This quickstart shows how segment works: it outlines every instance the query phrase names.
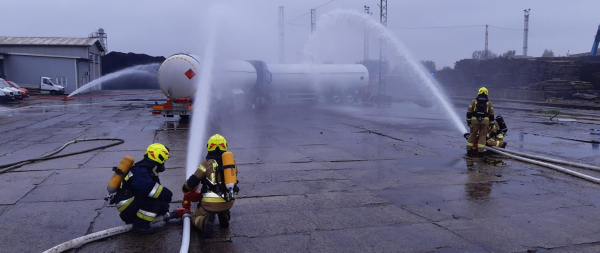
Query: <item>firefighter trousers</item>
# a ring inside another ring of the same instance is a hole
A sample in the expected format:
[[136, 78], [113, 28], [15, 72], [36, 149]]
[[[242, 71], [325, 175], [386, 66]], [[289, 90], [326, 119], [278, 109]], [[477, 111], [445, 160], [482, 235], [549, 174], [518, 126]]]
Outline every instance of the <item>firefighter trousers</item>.
[[490, 138], [492, 139], [488, 139], [486, 143], [488, 145], [486, 146], [497, 147], [502, 147], [504, 142], [503, 141], [502, 139]]
[[[489, 120], [485, 119], [481, 121], [475, 120], [477, 119], [472, 119], [471, 122], [469, 139], [468, 139], [466, 148], [469, 152], [473, 147], [477, 147], [479, 153], [484, 152], [486, 142], [486, 138], [489, 124]], [[478, 143], [474, 143], [478, 135]]]
[[120, 218], [127, 224], [132, 224], [137, 227], [146, 227], [150, 225], [150, 222], [154, 221], [156, 217], [166, 214], [169, 210], [169, 203], [159, 200], [145, 196], [136, 196], [129, 199], [124, 200], [116, 204], [120, 214]]
[[[211, 215], [217, 215], [219, 219], [220, 226], [224, 228], [228, 227], [231, 214], [229, 210], [233, 206], [233, 202], [213, 203], [204, 203], [203, 201], [192, 215], [192, 221], [195, 227], [203, 232], [207, 219], [211, 218], [214, 219], [214, 216], [211, 217]], [[213, 220], [211, 220], [209, 225], [212, 225]]]

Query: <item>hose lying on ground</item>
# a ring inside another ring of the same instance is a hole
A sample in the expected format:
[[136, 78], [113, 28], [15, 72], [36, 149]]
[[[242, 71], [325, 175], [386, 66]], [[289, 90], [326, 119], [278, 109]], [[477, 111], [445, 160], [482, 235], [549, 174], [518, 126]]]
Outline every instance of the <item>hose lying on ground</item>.
[[[87, 243], [115, 235], [127, 232], [133, 229], [130, 223], [129, 225], [121, 226], [101, 231], [90, 234], [80, 237], [71, 240], [55, 246], [43, 252], [44, 253], [57, 253], [66, 251], [75, 248], [77, 248]], [[165, 217], [163, 216], [158, 216], [152, 223], [163, 221]]]
[[[87, 139], [75, 139], [71, 141], [66, 143], [60, 147], [52, 151], [37, 158], [30, 159], [9, 164], [0, 165], [0, 174], [7, 172], [20, 167], [27, 164], [31, 163], [59, 158], [80, 154], [110, 147], [122, 144], [124, 141], [123, 139], [111, 138], [91, 138]], [[65, 149], [68, 145], [73, 144], [80, 142], [85, 142], [88, 141], [116, 141], [113, 143], [97, 147], [75, 152], [59, 155], [54, 155]]]
[[[600, 179], [574, 171], [565, 168], [552, 164], [531, 159], [519, 156], [505, 152], [493, 147], [488, 147], [490, 151], [521, 161], [529, 163], [535, 164], [556, 170], [567, 174], [587, 180], [594, 183], [600, 184]], [[511, 152], [518, 153], [513, 151]]]
[[600, 171], [600, 167], [595, 166], [586, 164], [572, 162], [555, 159], [546, 157], [528, 154], [525, 153], [508, 150], [505, 149], [501, 150], [494, 147], [487, 147], [489, 148], [509, 153], [523, 157], [549, 162], [557, 164], [561, 164], [569, 166], [582, 168], [590, 170], [599, 171]]
[[191, 219], [189, 214], [184, 214], [183, 219], [183, 230], [181, 247], [179, 252], [182, 253], [188, 253], [189, 249], [190, 237], [190, 225]]

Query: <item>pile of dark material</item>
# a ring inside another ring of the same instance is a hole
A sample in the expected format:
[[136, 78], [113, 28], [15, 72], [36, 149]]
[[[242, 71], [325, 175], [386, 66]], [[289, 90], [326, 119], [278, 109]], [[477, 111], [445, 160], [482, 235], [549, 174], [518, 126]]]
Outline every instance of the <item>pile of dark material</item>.
[[110, 53], [102, 57], [102, 74], [107, 75], [114, 72], [134, 66], [141, 65], [156, 64], [148, 67], [151, 73], [156, 73], [156, 75], [146, 75], [142, 76], [130, 75], [125, 75], [102, 83], [102, 89], [113, 89], [159, 89], [157, 75], [160, 64], [166, 59], [162, 56], [156, 57], [150, 56], [143, 54], [128, 53], [114, 52], [110, 52]]
[[489, 60], [478, 60], [466, 59], [456, 62], [455, 68], [436, 72], [435, 77], [446, 86], [478, 87], [485, 86], [490, 88], [503, 89], [556, 90], [581, 90], [600, 89], [600, 57], [557, 57], [555, 58], [501, 58]]

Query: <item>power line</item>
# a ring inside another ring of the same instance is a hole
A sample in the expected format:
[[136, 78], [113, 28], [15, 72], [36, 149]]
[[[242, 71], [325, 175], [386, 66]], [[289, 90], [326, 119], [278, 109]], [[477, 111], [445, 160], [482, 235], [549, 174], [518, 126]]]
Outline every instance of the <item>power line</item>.
[[[295, 20], [310, 14], [311, 13], [310, 11], [308, 12], [303, 14], [295, 18], [291, 19], [286, 22], [289, 22]], [[329, 1], [315, 8], [312, 9], [316, 9], [315, 10], [324, 6], [336, 0], [332, 0], [330, 1]]]
[[310, 27], [312, 26], [306, 25], [293, 23], [287, 22], [284, 23], [286, 24], [298, 26], [306, 27]]
[[490, 25], [490, 27], [501, 29], [508, 30], [516, 30], [521, 31], [524, 29], [518, 28], [509, 28], [496, 26]]
[[477, 27], [486, 26], [484, 25], [466, 25], [464, 26], [441, 26], [423, 27], [390, 27], [390, 29], [404, 29], [408, 30], [413, 29], [438, 29], [457, 28], [462, 28], [473, 27]]
[[[442, 26], [422, 27], [390, 27], [390, 29], [405, 30], [413, 30], [440, 29], [460, 28], [482, 27], [484, 27], [487, 25], [462, 25], [458, 26]], [[513, 28], [509, 28], [491, 25], [488, 26], [490, 27], [508, 30], [523, 30], [521, 29]]]

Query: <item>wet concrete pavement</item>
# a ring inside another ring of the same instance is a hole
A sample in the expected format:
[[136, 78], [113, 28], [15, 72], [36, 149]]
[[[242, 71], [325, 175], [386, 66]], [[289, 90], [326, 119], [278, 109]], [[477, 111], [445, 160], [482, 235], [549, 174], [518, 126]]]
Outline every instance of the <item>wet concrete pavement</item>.
[[[482, 160], [468, 161], [463, 159], [465, 140], [444, 118], [444, 110], [436, 107], [422, 107], [413, 103], [398, 103], [389, 108], [299, 106], [283, 105], [264, 110], [241, 113], [232, 117], [215, 115], [209, 119], [209, 132], [225, 135], [239, 165], [240, 197], [232, 210], [231, 227], [203, 242], [194, 229], [189, 252], [528, 252], [600, 252], [599, 203], [597, 185], [548, 169], [508, 160], [501, 166], [494, 166]], [[166, 172], [161, 174], [162, 184], [174, 191], [173, 210], [181, 203], [182, 195], [179, 189], [184, 180], [188, 125], [173, 118], [164, 118], [150, 115], [150, 106], [164, 95], [151, 91], [139, 91], [144, 95], [129, 95], [131, 91], [106, 93], [113, 96], [91, 97], [68, 102], [34, 99], [0, 107], [0, 165], [39, 156], [75, 138], [107, 137], [125, 139], [125, 144], [80, 155], [27, 165], [0, 176], [0, 242], [3, 252], [39, 252], [65, 241], [90, 233], [122, 225], [115, 207], [102, 200], [114, 167], [125, 154], [140, 160], [147, 145], [157, 141], [166, 145], [172, 150]], [[592, 144], [556, 138], [599, 140], [589, 129], [600, 128], [594, 119], [599, 112], [499, 102], [494, 104], [498, 113], [504, 116], [510, 129], [507, 138], [510, 149], [597, 165], [600, 149]], [[159, 233], [149, 236], [123, 234], [86, 245], [74, 252], [179, 252], [182, 224], [171, 220]], [[559, 110], [567, 117], [587, 118], [576, 122], [558, 122], [549, 120], [548, 110]], [[85, 149], [105, 143], [77, 143], [63, 152]], [[461, 116], [468, 102], [458, 108]]]

